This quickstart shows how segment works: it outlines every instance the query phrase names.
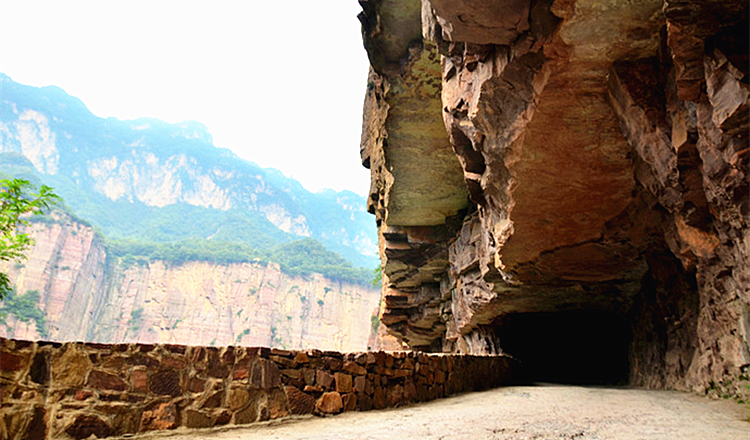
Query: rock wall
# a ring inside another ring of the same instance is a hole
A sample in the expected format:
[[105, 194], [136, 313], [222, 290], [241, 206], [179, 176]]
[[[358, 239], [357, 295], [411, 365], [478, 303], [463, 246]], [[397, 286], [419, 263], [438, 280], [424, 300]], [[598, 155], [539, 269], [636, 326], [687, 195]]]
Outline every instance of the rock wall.
[[[372, 66], [367, 88], [361, 150], [363, 164], [373, 172], [369, 208], [377, 218], [384, 275], [381, 318], [389, 336], [418, 349], [478, 354], [507, 352], [530, 364], [555, 363], [532, 352], [558, 353], [543, 330], [551, 320], [570, 346], [592, 343], [603, 322], [623, 322], [610, 342], [624, 345], [627, 382], [642, 386], [701, 390], [745, 376], [750, 366], [750, 174], [748, 170], [748, 4], [740, 1], [643, 0], [633, 1], [545, 0], [361, 1], [364, 44]], [[590, 318], [588, 325], [567, 325], [553, 317]], [[519, 324], [531, 330], [520, 335], [510, 330]], [[582, 363], [595, 360], [596, 346]], [[443, 121], [443, 132], [433, 125], [438, 117]]]
[[10, 314], [0, 326], [0, 336], [27, 340], [76, 341], [107, 343], [124, 343], [131, 342], [180, 344], [267, 346], [282, 348], [313, 348], [336, 350], [366, 350], [370, 342], [372, 317], [378, 312], [378, 292], [369, 287], [329, 280], [320, 275], [288, 277], [277, 265], [256, 263], [216, 264], [205, 262], [174, 264], [157, 261], [146, 264], [127, 264], [114, 258], [108, 258], [105, 246], [92, 228], [62, 216], [53, 222], [34, 223], [30, 234], [36, 241], [24, 263], [2, 263], [0, 270], [7, 273], [21, 296], [29, 291], [39, 291], [39, 308], [46, 316], [46, 326], [42, 335], [33, 320], [22, 321]]
[[100, 438], [182, 427], [199, 428], [227, 425], [240, 425], [293, 415], [338, 413], [344, 411], [379, 409], [440, 398], [463, 391], [484, 389], [509, 382], [512, 378], [513, 361], [503, 356], [432, 355], [410, 352], [343, 353], [331, 351], [292, 351], [264, 348], [224, 347], [190, 347], [181, 345], [48, 343], [0, 339], [0, 381], [2, 385], [0, 437], [8, 440], [57, 438], [68, 439]]

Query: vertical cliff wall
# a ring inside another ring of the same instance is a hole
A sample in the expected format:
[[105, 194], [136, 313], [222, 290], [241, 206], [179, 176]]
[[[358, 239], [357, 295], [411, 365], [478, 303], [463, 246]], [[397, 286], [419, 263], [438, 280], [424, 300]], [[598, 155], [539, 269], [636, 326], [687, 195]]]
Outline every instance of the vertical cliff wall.
[[366, 350], [370, 341], [372, 317], [378, 312], [378, 293], [370, 287], [330, 280], [320, 275], [288, 276], [277, 265], [256, 263], [218, 264], [203, 262], [176, 264], [156, 261], [146, 264], [127, 264], [115, 258], [107, 258], [107, 251], [101, 239], [92, 228], [60, 216], [57, 220], [32, 224], [31, 236], [36, 240], [27, 261], [20, 263], [4, 263], [0, 270], [8, 273], [19, 295], [39, 292], [38, 309], [43, 312], [46, 322], [42, 325], [32, 319], [22, 320], [12, 314], [5, 318], [5, 325], [0, 325], [0, 336], [20, 339], [112, 343], [130, 342], [217, 345], [268, 346], [282, 348], [312, 348], [336, 350]]
[[[702, 389], [746, 375], [750, 364], [750, 180], [748, 172], [748, 31], [747, 2], [539, 0], [388, 1], [370, 0], [362, 3], [363, 38], [372, 66], [366, 94], [361, 151], [363, 164], [373, 172], [369, 208], [378, 222], [384, 274], [382, 321], [389, 336], [418, 349], [472, 353], [508, 353], [517, 357], [537, 378], [570, 381], [623, 382], [652, 387]], [[568, 360], [563, 371], [551, 368], [561, 354]]]

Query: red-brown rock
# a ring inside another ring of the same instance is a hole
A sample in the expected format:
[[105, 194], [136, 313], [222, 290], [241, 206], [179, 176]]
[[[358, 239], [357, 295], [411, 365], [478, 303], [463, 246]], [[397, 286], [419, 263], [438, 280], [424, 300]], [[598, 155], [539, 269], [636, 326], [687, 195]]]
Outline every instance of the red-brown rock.
[[141, 417], [141, 431], [176, 429], [179, 424], [177, 407], [173, 403], [162, 403], [150, 410], [144, 411]]
[[67, 434], [75, 439], [85, 439], [93, 435], [99, 438], [109, 437], [113, 434], [112, 429], [107, 422], [97, 416], [87, 415], [80, 415], [64, 430]]
[[343, 407], [343, 402], [341, 396], [338, 392], [325, 392], [317, 401], [315, 407], [316, 412], [322, 414], [336, 414], [342, 411]]
[[289, 405], [290, 412], [295, 415], [312, 414], [315, 409], [316, 401], [314, 397], [301, 391], [297, 388], [292, 386], [287, 386], [285, 389], [286, 394]]
[[90, 372], [86, 385], [93, 388], [102, 390], [123, 391], [127, 389], [127, 385], [122, 379], [115, 375], [97, 370], [94, 370]]

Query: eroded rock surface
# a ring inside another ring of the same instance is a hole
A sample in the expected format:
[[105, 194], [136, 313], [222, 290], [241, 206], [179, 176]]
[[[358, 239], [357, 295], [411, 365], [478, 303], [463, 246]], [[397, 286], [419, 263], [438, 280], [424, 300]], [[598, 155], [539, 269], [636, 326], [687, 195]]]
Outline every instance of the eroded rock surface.
[[[384, 276], [382, 321], [389, 335], [414, 348], [471, 353], [510, 353], [530, 363], [555, 363], [532, 352], [551, 352], [549, 333], [578, 345], [607, 343], [595, 334], [610, 331], [627, 368], [619, 380], [650, 387], [701, 389], [746, 375], [750, 364], [750, 264], [748, 144], [748, 31], [746, 2], [541, 0], [537, 1], [435, 0], [392, 2], [363, 0], [363, 37], [372, 65], [366, 98], [361, 152], [364, 164], [373, 171], [369, 209], [378, 221]], [[551, 316], [590, 320], [589, 325], [548, 325]], [[421, 38], [414, 28], [421, 17]]]

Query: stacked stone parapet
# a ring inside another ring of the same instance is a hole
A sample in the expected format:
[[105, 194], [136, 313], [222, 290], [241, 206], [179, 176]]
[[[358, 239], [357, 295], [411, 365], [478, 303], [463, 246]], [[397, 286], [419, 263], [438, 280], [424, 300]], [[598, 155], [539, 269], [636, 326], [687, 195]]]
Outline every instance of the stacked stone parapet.
[[383, 352], [347, 353], [313, 350], [297, 351], [252, 347], [194, 347], [178, 345], [65, 343], [36, 342], [0, 339], [0, 379], [2, 387], [0, 426], [0, 437], [9, 440], [23, 439], [108, 437], [179, 428], [206, 428], [227, 425], [241, 425], [294, 415], [325, 414], [386, 408], [427, 401], [466, 391], [486, 389], [510, 383], [515, 369], [514, 361], [508, 357], [431, 354], [414, 352]]

